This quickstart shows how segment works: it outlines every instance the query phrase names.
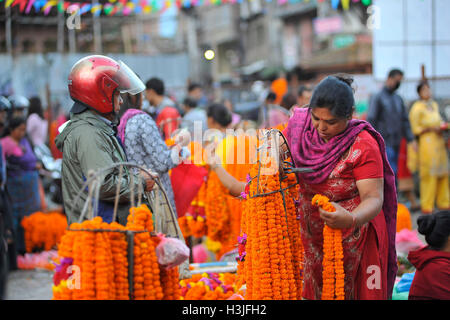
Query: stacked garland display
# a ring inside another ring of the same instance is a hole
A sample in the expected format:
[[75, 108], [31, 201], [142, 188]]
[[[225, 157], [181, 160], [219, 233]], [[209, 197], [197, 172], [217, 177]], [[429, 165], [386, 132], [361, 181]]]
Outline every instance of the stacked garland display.
[[[73, 223], [62, 238], [58, 250], [60, 261], [59, 265], [55, 268], [53, 292], [53, 300], [88, 300], [92, 299], [105, 300], [124, 300], [131, 299], [142, 300], [179, 299], [178, 276], [178, 268], [166, 269], [158, 263], [155, 249], [159, 242], [159, 238], [153, 235], [153, 223], [152, 214], [146, 205], [130, 208], [127, 225], [123, 226], [115, 222], [109, 224], [102, 221], [100, 216], [80, 223]], [[130, 244], [126, 234], [131, 234], [134, 243], [131, 254], [128, 250]], [[132, 254], [133, 268], [131, 274], [129, 270], [129, 260]]]

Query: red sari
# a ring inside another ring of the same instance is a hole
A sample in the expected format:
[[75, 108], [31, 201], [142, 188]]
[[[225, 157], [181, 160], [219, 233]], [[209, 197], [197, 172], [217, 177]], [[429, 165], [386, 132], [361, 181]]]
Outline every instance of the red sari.
[[[317, 208], [311, 205], [311, 199], [316, 194], [323, 194], [349, 211], [352, 212], [361, 202], [356, 184], [357, 180], [383, 178], [383, 162], [377, 141], [367, 131], [363, 130], [359, 134], [353, 144], [337, 164], [327, 180], [319, 184], [308, 184], [300, 178], [301, 233], [305, 254], [303, 298], [308, 299], [321, 299], [322, 289], [323, 228], [324, 223], [320, 216]], [[385, 218], [382, 210], [374, 219], [359, 228], [351, 229], [342, 229], [344, 256], [345, 284], [345, 299], [387, 299], [387, 287], [388, 239]]]

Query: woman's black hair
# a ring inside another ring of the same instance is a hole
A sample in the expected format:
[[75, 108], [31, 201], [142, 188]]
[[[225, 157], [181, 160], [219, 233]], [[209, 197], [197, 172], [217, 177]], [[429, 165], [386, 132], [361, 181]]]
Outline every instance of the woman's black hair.
[[429, 88], [429, 84], [428, 81], [425, 80], [421, 81], [420, 81], [417, 87], [417, 92], [420, 98], [420, 93], [422, 89], [424, 86], [428, 86]]
[[222, 104], [217, 103], [210, 105], [207, 109], [207, 117], [212, 119], [218, 123], [223, 127], [227, 127], [232, 121], [232, 115], [228, 108], [227, 108]]
[[183, 104], [188, 107], [188, 108], [193, 109], [197, 107], [197, 101], [194, 99], [190, 97], [186, 97], [183, 101]]
[[26, 124], [26, 118], [24, 117], [12, 117], [9, 121], [7, 126], [4, 131], [2, 135], [2, 137], [6, 137], [6, 136], [10, 135], [11, 132], [18, 127], [23, 124]]
[[450, 235], [450, 211], [446, 210], [437, 212], [430, 215], [423, 215], [419, 217], [417, 221], [419, 234], [425, 235], [425, 239], [428, 244], [432, 249], [439, 250], [443, 248], [447, 242], [448, 238]]
[[130, 109], [140, 109], [140, 108], [142, 101], [142, 93], [139, 93], [135, 95], [132, 95], [128, 93], [123, 93], [125, 94], [121, 94], [122, 100], [123, 98], [123, 103], [120, 108], [119, 113], [119, 118], [121, 118], [126, 111]]
[[337, 75], [328, 76], [319, 83], [314, 90], [310, 102], [310, 108], [328, 108], [332, 114], [340, 118], [347, 118], [351, 116], [353, 112], [355, 104], [354, 94], [354, 90], [352, 86], [354, 80], [351, 76], [343, 74], [335, 74]]
[[288, 93], [284, 95], [282, 100], [280, 104], [280, 106], [286, 109], [286, 110], [290, 110], [296, 103], [297, 102], [296, 98], [293, 94], [289, 93]]
[[28, 117], [32, 114], [34, 113], [36, 114], [42, 119], [44, 118], [42, 105], [41, 100], [39, 97], [35, 96], [31, 98], [30, 98], [29, 102]]

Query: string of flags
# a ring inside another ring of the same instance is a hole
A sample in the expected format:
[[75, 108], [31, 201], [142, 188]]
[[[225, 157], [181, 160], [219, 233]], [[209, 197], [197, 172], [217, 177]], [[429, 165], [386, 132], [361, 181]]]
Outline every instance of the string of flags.
[[[60, 0], [0, 0], [5, 3], [5, 8], [18, 6], [21, 13], [42, 12], [47, 16], [55, 6], [59, 12], [76, 12], [81, 15], [85, 14], [89, 12], [95, 16], [103, 14], [109, 16], [117, 15], [146, 14], [162, 12], [175, 6], [177, 9], [213, 5], [219, 5], [229, 3], [241, 3], [244, 1], [255, 1], [253, 0], [108, 0], [109, 3], [101, 4], [90, 1], [71, 2]], [[333, 9], [337, 9], [341, 3], [343, 10], [349, 10], [351, 3], [360, 2], [366, 6], [370, 5], [373, 0], [262, 0], [268, 2], [276, 1], [280, 5], [284, 5], [289, 3], [310, 2], [319, 2], [330, 1]]]

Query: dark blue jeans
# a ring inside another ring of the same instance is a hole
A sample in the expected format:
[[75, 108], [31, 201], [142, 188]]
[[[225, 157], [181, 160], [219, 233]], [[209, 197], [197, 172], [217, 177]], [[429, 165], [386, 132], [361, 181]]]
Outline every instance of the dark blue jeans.
[[397, 182], [398, 165], [399, 151], [399, 150], [389, 146], [386, 146], [386, 151], [388, 160], [391, 167], [394, 173], [394, 175]]

